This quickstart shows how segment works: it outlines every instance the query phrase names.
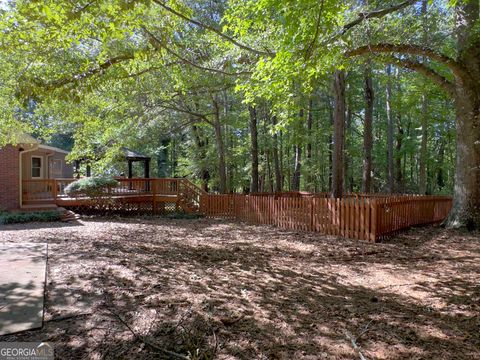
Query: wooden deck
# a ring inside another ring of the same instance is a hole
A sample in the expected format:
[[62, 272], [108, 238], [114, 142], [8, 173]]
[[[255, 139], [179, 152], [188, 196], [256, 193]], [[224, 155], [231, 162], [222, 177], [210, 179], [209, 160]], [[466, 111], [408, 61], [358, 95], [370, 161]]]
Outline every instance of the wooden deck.
[[174, 211], [181, 209], [187, 212], [198, 212], [200, 207], [200, 196], [204, 194], [202, 190], [186, 179], [172, 178], [159, 178], [147, 179], [143, 178], [127, 179], [117, 179], [118, 186], [105, 189], [103, 196], [95, 197], [82, 196], [72, 197], [67, 195], [64, 191], [67, 185], [76, 179], [62, 179], [28, 180], [23, 181], [23, 208], [55, 205], [66, 208], [103, 208], [113, 210], [142, 210], [156, 212]]

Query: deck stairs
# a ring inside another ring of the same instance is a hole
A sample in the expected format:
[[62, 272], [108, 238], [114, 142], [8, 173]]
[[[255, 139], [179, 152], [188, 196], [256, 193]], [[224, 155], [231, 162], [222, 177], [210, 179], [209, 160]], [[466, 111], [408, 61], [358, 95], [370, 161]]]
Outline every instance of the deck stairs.
[[187, 179], [180, 179], [179, 183], [178, 196], [178, 203], [183, 210], [187, 213], [196, 213], [200, 212], [200, 202], [201, 196], [208, 193]]

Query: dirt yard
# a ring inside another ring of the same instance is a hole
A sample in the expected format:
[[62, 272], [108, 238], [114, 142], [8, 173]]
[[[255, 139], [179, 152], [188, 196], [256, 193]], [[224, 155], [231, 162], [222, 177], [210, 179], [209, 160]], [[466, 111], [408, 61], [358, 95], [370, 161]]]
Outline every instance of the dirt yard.
[[212, 220], [177, 220], [146, 218], [88, 219], [71, 224], [35, 224], [0, 227], [0, 242], [48, 242], [49, 248], [45, 322], [44, 329], [0, 337], [0, 341], [26, 341], [41, 340], [53, 342], [58, 359], [245, 359], [359, 359], [362, 355], [369, 359], [480, 359], [480, 234], [467, 234], [430, 227], [411, 230], [380, 244], [371, 244], [315, 234]]

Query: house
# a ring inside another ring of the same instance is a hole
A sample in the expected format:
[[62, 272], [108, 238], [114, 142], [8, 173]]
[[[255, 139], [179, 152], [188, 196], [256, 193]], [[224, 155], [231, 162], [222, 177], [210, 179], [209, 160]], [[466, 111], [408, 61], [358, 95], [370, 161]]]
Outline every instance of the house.
[[0, 209], [11, 210], [21, 209], [26, 207], [25, 195], [31, 192], [40, 193], [43, 188], [50, 186], [48, 180], [50, 179], [73, 178], [73, 166], [65, 159], [69, 152], [58, 148], [41, 144], [39, 141], [28, 135], [23, 134], [16, 137], [18, 145], [7, 145], [0, 149]]

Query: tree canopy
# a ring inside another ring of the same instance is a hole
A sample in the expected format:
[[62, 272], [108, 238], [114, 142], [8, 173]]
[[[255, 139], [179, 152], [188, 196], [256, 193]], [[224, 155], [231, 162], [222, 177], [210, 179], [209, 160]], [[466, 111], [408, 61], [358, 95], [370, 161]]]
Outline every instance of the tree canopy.
[[338, 185], [345, 191], [378, 191], [455, 194], [455, 203], [451, 223], [480, 222], [480, 178], [479, 75], [479, 2], [475, 0], [355, 0], [351, 1], [319, 0], [208, 0], [20, 1], [3, 1], [0, 10], [0, 62], [0, 97], [3, 144], [20, 128], [48, 140], [51, 135], [62, 133], [75, 139], [72, 158], [91, 156], [101, 149], [106, 160], [94, 165], [102, 172], [124, 144], [155, 156], [157, 176], [188, 176], [208, 188], [222, 192], [291, 190], [330, 191]]

